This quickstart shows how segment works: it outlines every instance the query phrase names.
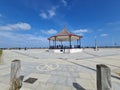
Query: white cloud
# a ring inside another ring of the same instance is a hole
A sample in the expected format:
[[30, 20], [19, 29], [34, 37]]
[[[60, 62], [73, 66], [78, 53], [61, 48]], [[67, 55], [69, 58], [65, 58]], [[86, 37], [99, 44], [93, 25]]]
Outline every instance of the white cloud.
[[63, 6], [67, 6], [67, 1], [63, 0], [62, 1], [62, 3], [65, 5]]
[[46, 13], [45, 12], [41, 12], [39, 16], [43, 18], [43, 19], [47, 19], [48, 17]]
[[102, 34], [99, 36], [104, 37], [108, 36], [108, 34]]
[[50, 9], [52, 10], [48, 10], [49, 16], [50, 18], [54, 16], [56, 15], [54, 14], [56, 14], [54, 9]]
[[52, 17], [56, 15], [56, 12], [55, 11], [57, 7], [52, 7], [52, 8], [46, 11], [42, 11], [39, 15], [41, 18], [46, 19], [52, 18]]
[[21, 34], [12, 32], [8, 32], [2, 31], [0, 32], [0, 36], [1, 46], [0, 47], [36, 47], [47, 46], [47, 41], [48, 43], [47, 38], [47, 37], [38, 36], [33, 34]]
[[41, 30], [42, 33], [47, 34], [56, 34], [58, 32], [54, 29], [49, 29], [51, 30]]
[[83, 35], [83, 33], [87, 33], [88, 31], [88, 29], [78, 29], [80, 30], [75, 30], [72, 32], [78, 35]]
[[74, 30], [74, 33], [85, 33], [89, 31], [86, 29], [80, 29], [78, 30]]
[[107, 25], [112, 26], [120, 25], [120, 21], [115, 21], [117, 22], [113, 22], [107, 23]]
[[52, 29], [51, 29], [47, 32], [50, 34], [56, 34], [58, 32], [56, 30]]
[[13, 30], [27, 30], [31, 29], [31, 26], [27, 23], [17, 23], [15, 24], [9, 24], [4, 26], [0, 26], [0, 30], [12, 31]]

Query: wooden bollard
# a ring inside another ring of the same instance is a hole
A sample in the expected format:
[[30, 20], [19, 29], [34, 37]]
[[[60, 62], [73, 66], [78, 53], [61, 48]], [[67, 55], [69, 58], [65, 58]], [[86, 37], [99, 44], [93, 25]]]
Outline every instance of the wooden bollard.
[[20, 60], [13, 60], [11, 64], [11, 72], [10, 85], [10, 90], [19, 90], [21, 87], [21, 82], [20, 73], [21, 65]]
[[112, 90], [111, 79], [111, 72], [110, 68], [105, 65], [101, 64], [100, 64], [98, 65], [97, 66], [97, 90]]

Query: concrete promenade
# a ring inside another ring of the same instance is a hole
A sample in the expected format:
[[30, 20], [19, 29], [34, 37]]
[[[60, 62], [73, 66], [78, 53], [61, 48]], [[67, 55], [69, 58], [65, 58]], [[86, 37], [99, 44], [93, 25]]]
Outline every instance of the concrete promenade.
[[68, 54], [60, 54], [49, 52], [47, 51], [49, 50], [41, 49], [29, 49], [25, 51], [26, 50], [4, 50], [3, 53], [3, 60], [1, 65], [0, 63], [0, 87], [3, 89], [0, 89], [1, 90], [9, 90], [10, 76], [11, 61], [15, 59], [21, 60], [21, 77], [23, 81], [22, 84], [22, 88], [19, 90], [97, 90], [96, 87], [96, 64], [104, 64], [110, 67], [112, 76], [111, 75], [112, 83], [112, 90], [120, 90], [120, 49], [116, 48], [117, 49], [99, 49], [99, 51], [95, 51], [92, 49], [88, 49], [82, 50], [84, 51], [80, 53]]

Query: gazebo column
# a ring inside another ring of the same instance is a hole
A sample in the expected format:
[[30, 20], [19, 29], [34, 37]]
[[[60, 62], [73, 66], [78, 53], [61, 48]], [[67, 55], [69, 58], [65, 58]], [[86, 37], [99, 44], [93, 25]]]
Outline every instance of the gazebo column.
[[79, 39], [79, 45], [81, 49], [81, 39]]
[[56, 47], [56, 36], [55, 38], [55, 49]]
[[49, 40], [49, 49], [50, 47], [50, 38]]
[[78, 38], [77, 40], [77, 47], [78, 45]]
[[63, 49], [63, 45], [61, 40], [61, 44], [60, 48]]
[[61, 44], [62, 46], [62, 42], [61, 40]]
[[53, 49], [54, 47], [54, 39], [53, 41]]
[[71, 45], [71, 34], [69, 37], [70, 46], [70, 50], [72, 48]]
[[78, 47], [78, 38], [77, 40], [77, 49]]

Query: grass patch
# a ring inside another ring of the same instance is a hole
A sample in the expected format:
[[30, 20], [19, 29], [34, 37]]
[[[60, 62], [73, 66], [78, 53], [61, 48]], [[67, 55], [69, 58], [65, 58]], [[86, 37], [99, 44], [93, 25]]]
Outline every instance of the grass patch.
[[2, 50], [0, 50], [0, 58], [2, 55]]
[[0, 65], [1, 63], [1, 57], [3, 52], [2, 51], [1, 49], [0, 52]]
[[120, 73], [118, 73], [116, 74], [120, 76]]

